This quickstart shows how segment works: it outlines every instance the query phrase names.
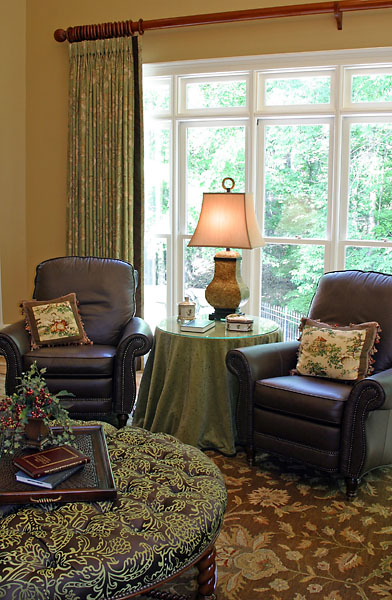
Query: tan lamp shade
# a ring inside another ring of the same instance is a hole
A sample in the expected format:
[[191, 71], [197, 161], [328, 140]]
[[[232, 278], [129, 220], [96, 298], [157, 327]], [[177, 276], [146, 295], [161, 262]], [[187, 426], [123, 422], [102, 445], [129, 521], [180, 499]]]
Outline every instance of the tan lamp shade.
[[240, 267], [241, 255], [237, 252], [232, 252], [230, 248], [250, 249], [263, 246], [265, 243], [259, 229], [254, 210], [252, 193], [230, 193], [230, 188], [225, 188], [225, 181], [230, 180], [234, 186], [234, 180], [227, 178], [221, 182], [227, 193], [204, 193], [201, 212], [197, 226], [188, 246], [211, 247], [223, 247], [227, 249], [217, 253], [214, 258], [215, 265], [214, 278], [206, 288], [205, 295], [207, 302], [216, 309], [208, 318], [222, 320], [229, 314], [240, 311], [240, 307], [249, 299], [249, 289], [242, 280]]
[[259, 229], [253, 205], [253, 195], [249, 193], [204, 193], [201, 212], [197, 226], [188, 246], [213, 247], [220, 247], [250, 249], [262, 246], [265, 244]]

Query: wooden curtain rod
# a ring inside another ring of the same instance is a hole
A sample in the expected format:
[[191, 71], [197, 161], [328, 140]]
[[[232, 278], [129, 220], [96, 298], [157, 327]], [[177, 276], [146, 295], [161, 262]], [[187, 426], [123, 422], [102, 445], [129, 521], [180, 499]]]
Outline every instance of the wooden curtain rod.
[[66, 31], [58, 28], [54, 33], [55, 41], [62, 42], [66, 40], [71, 43], [80, 41], [130, 36], [143, 33], [148, 30], [172, 28], [200, 25], [275, 18], [321, 14], [333, 14], [336, 20], [337, 28], [341, 31], [343, 12], [379, 9], [392, 7], [392, 0], [343, 0], [337, 1], [272, 7], [226, 12], [214, 13], [150, 20], [127, 21], [69, 27]]

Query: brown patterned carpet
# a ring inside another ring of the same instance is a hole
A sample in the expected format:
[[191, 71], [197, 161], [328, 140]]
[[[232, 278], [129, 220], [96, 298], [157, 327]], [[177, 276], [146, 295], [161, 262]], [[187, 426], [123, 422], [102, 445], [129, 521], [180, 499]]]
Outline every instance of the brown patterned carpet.
[[343, 482], [298, 464], [284, 462], [265, 454], [259, 455], [256, 468], [249, 469], [242, 453], [233, 460], [215, 455], [214, 460], [224, 474], [229, 492], [229, 501], [223, 528], [217, 544], [218, 562], [218, 588], [220, 600], [267, 599], [303, 600], [315, 598], [324, 600], [392, 598], [392, 468], [385, 468], [372, 472], [364, 479], [357, 498], [351, 504], [345, 500]]
[[[375, 470], [364, 478], [357, 498], [350, 503], [345, 500], [343, 481], [301, 465], [286, 462], [264, 454], [258, 456], [256, 467], [248, 468], [244, 453], [240, 453], [234, 458], [227, 458], [212, 452], [208, 452], [224, 474], [229, 495], [229, 499], [223, 526], [216, 545], [217, 551], [218, 577], [217, 594], [219, 600], [361, 600], [392, 599], [392, 467]], [[192, 589], [191, 579], [183, 577], [180, 585], [173, 585], [169, 588], [183, 594]]]
[[[350, 503], [345, 500], [343, 481], [296, 463], [290, 463], [265, 454], [258, 455], [256, 467], [248, 467], [244, 452], [231, 459], [214, 452], [207, 452], [224, 474], [229, 498], [223, 526], [217, 542], [218, 584], [218, 600], [392, 600], [392, 467], [375, 470], [364, 477], [357, 498]], [[196, 570], [193, 570], [165, 588], [184, 594], [195, 589]], [[4, 367], [0, 358], [0, 394], [2, 391]]]

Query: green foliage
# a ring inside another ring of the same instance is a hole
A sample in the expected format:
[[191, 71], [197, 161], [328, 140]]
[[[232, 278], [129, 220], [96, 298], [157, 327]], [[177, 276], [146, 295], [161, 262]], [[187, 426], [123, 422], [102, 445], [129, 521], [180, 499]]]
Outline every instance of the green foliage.
[[56, 424], [64, 428], [63, 433], [55, 436], [50, 432], [46, 444], [52, 443], [55, 437], [56, 445], [68, 442], [73, 437], [71, 423], [68, 415], [68, 411], [60, 401], [61, 397], [73, 395], [64, 390], [54, 394], [49, 393], [44, 377], [45, 369], [39, 370], [35, 361], [28, 371], [23, 373], [17, 386], [15, 393], [0, 400], [0, 454], [12, 453], [23, 444], [23, 432], [29, 418], [40, 419], [48, 426]]
[[246, 105], [246, 81], [221, 81], [223, 82], [203, 83], [189, 83], [187, 86], [187, 109], [198, 108], [238, 107]]
[[354, 239], [378, 240], [392, 237], [392, 125], [380, 123], [361, 123], [352, 125], [350, 141], [349, 216], [349, 238]]
[[360, 74], [362, 75], [357, 75], [352, 78], [352, 102], [381, 102], [392, 101], [392, 75], [384, 74], [378, 74], [366, 75]]
[[147, 79], [144, 83], [143, 98], [144, 110], [153, 112], [168, 111], [170, 104], [170, 83], [154, 85], [154, 80]]
[[377, 248], [367, 247], [363, 248], [357, 247], [348, 247], [346, 253], [346, 269], [357, 269], [366, 271], [370, 270], [383, 272], [391, 274], [392, 272], [392, 248]]
[[269, 105], [286, 105], [305, 104], [326, 104], [330, 102], [330, 76], [314, 76], [312, 77], [286, 78], [267, 78], [265, 86], [266, 102]]
[[329, 133], [327, 125], [272, 125], [266, 127], [265, 142], [265, 233], [270, 236], [296, 237], [325, 237], [328, 185], [328, 155]]

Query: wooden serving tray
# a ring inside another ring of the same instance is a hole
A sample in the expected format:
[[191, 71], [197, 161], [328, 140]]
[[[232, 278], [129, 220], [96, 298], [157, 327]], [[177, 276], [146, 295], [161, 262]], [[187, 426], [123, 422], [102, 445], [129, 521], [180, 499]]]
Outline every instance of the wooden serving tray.
[[[54, 489], [39, 488], [16, 481], [15, 474], [18, 469], [13, 464], [13, 457], [7, 455], [0, 458], [0, 504], [16, 504], [85, 501], [90, 501], [115, 498], [117, 493], [110, 463], [103, 426], [99, 425], [88, 425], [84, 426], [73, 426], [73, 432], [76, 438], [69, 443], [74, 446], [82, 452], [90, 457], [90, 461], [80, 470]], [[52, 427], [53, 432], [62, 431], [62, 427]], [[31, 449], [22, 453], [30, 453]]]

